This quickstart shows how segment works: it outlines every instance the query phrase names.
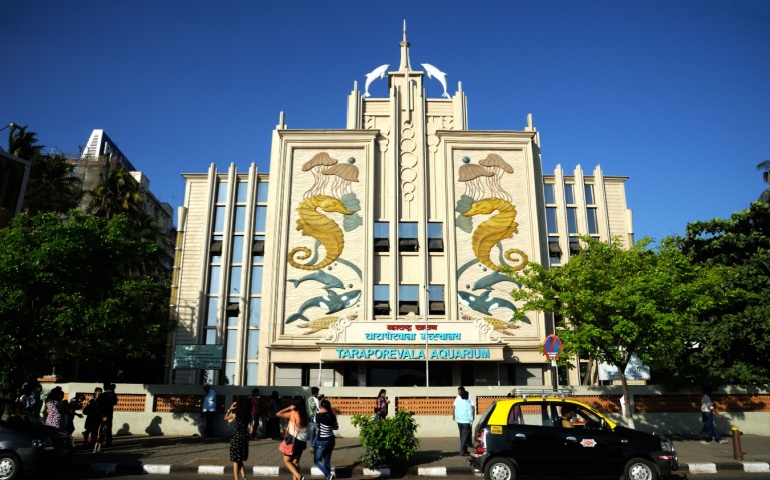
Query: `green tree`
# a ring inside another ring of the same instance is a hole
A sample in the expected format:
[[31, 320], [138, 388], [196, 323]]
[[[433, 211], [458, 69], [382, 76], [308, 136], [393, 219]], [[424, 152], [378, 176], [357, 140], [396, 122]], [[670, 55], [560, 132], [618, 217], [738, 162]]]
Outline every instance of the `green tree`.
[[48, 212], [55, 212], [64, 213], [71, 209], [76, 208], [83, 193], [80, 180], [73, 175], [74, 167], [64, 155], [58, 154], [38, 155], [31, 160], [30, 173], [25, 193], [22, 210], [32, 215]]
[[[763, 181], [770, 184], [770, 160], [765, 160], [757, 165], [757, 169], [762, 172]], [[760, 195], [759, 201], [765, 203], [770, 203], [770, 188], [768, 188]]]
[[37, 132], [27, 132], [28, 125], [22, 126], [15, 125], [11, 127], [8, 136], [8, 153], [29, 161], [31, 161], [42, 154], [43, 145], [37, 145]]
[[157, 243], [147, 243], [138, 238], [126, 216], [119, 215], [109, 220], [90, 216], [74, 210], [66, 217], [53, 213], [30, 216], [26, 214], [16, 215], [7, 229], [0, 230], [0, 317], [3, 327], [0, 332], [0, 382], [11, 385], [24, 379], [51, 372], [51, 358], [62, 364], [74, 363], [97, 365], [115, 379], [124, 362], [136, 359], [152, 359], [159, 352], [153, 348], [175, 327], [168, 317], [169, 282], [135, 272], [131, 265], [153, 256], [160, 247]]
[[85, 192], [91, 198], [85, 209], [87, 213], [109, 219], [119, 214], [126, 214], [133, 223], [140, 224], [144, 221], [142, 206], [144, 198], [137, 182], [123, 166], [110, 168], [93, 191]]
[[374, 420], [372, 415], [354, 415], [351, 420], [352, 425], [360, 428], [360, 440], [364, 450], [358, 458], [364, 466], [369, 467], [390, 466], [393, 470], [402, 465], [415, 454], [419, 448], [419, 440], [414, 436], [418, 426], [411, 413], [402, 409], [398, 409], [394, 416], [378, 420]]
[[697, 265], [728, 267], [735, 273], [721, 278], [722, 292], [734, 292], [727, 303], [717, 303], [701, 315], [698, 321], [692, 324], [688, 334], [692, 347], [666, 373], [667, 377], [679, 383], [699, 383], [709, 385], [729, 383], [761, 385], [770, 383], [770, 204], [755, 202], [747, 210], [735, 213], [729, 218], [690, 223], [683, 238], [678, 239], [683, 251]]
[[527, 311], [539, 311], [563, 316], [568, 324], [558, 333], [564, 344], [564, 358], [587, 357], [615, 366], [618, 370], [626, 403], [627, 423], [633, 427], [625, 370], [633, 354], [653, 368], [668, 356], [672, 350], [680, 351], [686, 348], [681, 335], [687, 322], [714, 303], [709, 283], [714, 281], [712, 271], [693, 265], [672, 242], [665, 241], [655, 249], [649, 248], [652, 241], [646, 238], [626, 250], [618, 239], [603, 243], [590, 237], [580, 237], [586, 246], [579, 255], [571, 257], [563, 267], [546, 269], [532, 262], [522, 272], [510, 272], [511, 277], [523, 287], [512, 292], [512, 298], [526, 302], [516, 315], [521, 318]]
[[37, 145], [37, 133], [26, 130], [29, 126], [18, 126], [14, 125], [9, 132], [8, 145], [8, 152], [21, 158], [30, 161], [30, 171], [23, 202], [22, 210], [33, 215], [45, 212], [56, 212], [63, 213], [76, 207], [83, 193], [80, 182], [73, 174], [74, 168], [62, 154], [44, 155], [43, 151], [44, 145]]

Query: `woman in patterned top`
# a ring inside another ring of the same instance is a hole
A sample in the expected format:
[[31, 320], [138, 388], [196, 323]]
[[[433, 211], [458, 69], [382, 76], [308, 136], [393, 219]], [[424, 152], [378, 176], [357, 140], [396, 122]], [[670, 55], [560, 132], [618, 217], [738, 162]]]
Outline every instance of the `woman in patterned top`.
[[333, 431], [338, 429], [338, 423], [329, 401], [325, 399], [320, 402], [320, 407], [317, 413], [312, 416], [311, 421], [318, 423], [318, 435], [315, 452], [314, 461], [316, 465], [322, 472], [326, 480], [334, 480], [335, 476], [331, 471], [330, 458], [335, 445], [335, 439]]
[[233, 420], [233, 432], [230, 443], [230, 459], [233, 463], [233, 470], [234, 480], [246, 480], [245, 470], [243, 462], [248, 459], [249, 436], [253, 427], [250, 409], [250, 403], [246, 400], [242, 400], [234, 402], [224, 417], [225, 421]]

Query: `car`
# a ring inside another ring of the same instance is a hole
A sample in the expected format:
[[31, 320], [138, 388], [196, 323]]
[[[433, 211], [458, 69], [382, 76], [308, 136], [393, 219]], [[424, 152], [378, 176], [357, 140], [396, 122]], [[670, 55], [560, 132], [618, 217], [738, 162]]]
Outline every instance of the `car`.
[[41, 424], [40, 420], [34, 418], [19, 404], [7, 399], [0, 399], [0, 480], [10, 480], [18, 478], [25, 472], [35, 470], [44, 467], [52, 467], [69, 460], [74, 452], [74, 441], [72, 435], [53, 427]]
[[527, 394], [494, 401], [479, 419], [474, 429], [476, 445], [468, 460], [475, 470], [484, 474], [486, 480], [514, 480], [521, 476], [602, 477], [623, 477], [629, 480], [656, 480], [678, 469], [678, 457], [672, 441], [651, 434], [618, 425], [588, 405], [564, 395], [554, 395], [554, 391], [543, 391], [538, 395]]

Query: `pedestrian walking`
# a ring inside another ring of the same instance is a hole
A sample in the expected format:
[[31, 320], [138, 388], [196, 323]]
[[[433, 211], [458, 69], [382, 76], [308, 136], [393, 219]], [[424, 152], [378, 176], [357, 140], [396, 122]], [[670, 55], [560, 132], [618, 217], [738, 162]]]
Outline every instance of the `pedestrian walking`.
[[321, 399], [319, 410], [312, 418], [318, 425], [318, 437], [314, 457], [314, 462], [324, 475], [324, 480], [334, 480], [335, 476], [332, 472], [331, 467], [331, 457], [335, 444], [334, 430], [339, 428], [336, 416], [333, 412], [329, 400]]
[[44, 424], [58, 428], [62, 428], [62, 412], [63, 408], [62, 405], [63, 393], [62, 388], [57, 386], [46, 396], [44, 411], [43, 410], [44, 418]]
[[106, 435], [105, 444], [109, 448], [112, 444], [112, 436], [114, 409], [118, 402], [118, 398], [115, 392], [116, 385], [113, 383], [105, 382], [103, 385], [103, 391], [99, 398], [99, 410], [101, 415], [106, 415], [108, 419], [108, 430]]
[[[317, 412], [320, 406], [319, 393], [319, 387], [311, 387], [311, 396], [307, 402], [307, 413], [309, 418], [312, 418]], [[317, 423], [310, 421], [308, 431], [308, 435], [311, 453], [314, 453], [317, 439]]]
[[202, 413], [204, 424], [203, 438], [210, 438], [214, 436], [214, 424], [216, 412], [216, 391], [209, 385], [204, 385], [203, 390], [205, 394], [203, 400]]
[[717, 412], [714, 405], [711, 400], [708, 389], [704, 391], [701, 397], [701, 414], [703, 425], [700, 435], [700, 443], [705, 445], [709, 443], [710, 439], [707, 441], [710, 433], [713, 439], [714, 440], [723, 445], [729, 441], [720, 437], [715, 421], [715, 416], [721, 419], [721, 414]]
[[107, 415], [102, 415], [101, 423], [99, 424], [98, 431], [98, 436], [94, 448], [93, 453], [102, 453], [102, 447], [105, 443], [107, 439], [107, 436], [110, 430], [111, 426]]
[[252, 439], [256, 440], [260, 438], [260, 416], [261, 416], [259, 403], [260, 399], [259, 396], [260, 392], [258, 388], [254, 388], [250, 399], [252, 420], [253, 425], [252, 432]]
[[292, 480], [302, 480], [305, 478], [299, 474], [299, 464], [302, 453], [307, 448], [308, 430], [308, 422], [307, 408], [303, 396], [295, 399], [292, 405], [281, 410], [277, 413], [277, 417], [288, 419], [286, 434], [286, 443], [289, 444], [289, 437], [291, 437], [292, 450], [290, 454], [284, 452], [283, 461], [285, 466], [292, 473]]
[[267, 436], [273, 440], [281, 440], [280, 435], [280, 430], [279, 421], [277, 414], [280, 410], [281, 401], [278, 392], [274, 390], [272, 392], [268, 402]]
[[233, 431], [230, 442], [230, 459], [233, 464], [233, 470], [234, 480], [246, 480], [245, 469], [243, 462], [248, 459], [249, 443], [249, 436], [253, 428], [252, 418], [250, 410], [250, 401], [242, 400], [234, 402], [226, 413], [224, 419], [226, 421], [233, 420]]
[[92, 396], [88, 400], [86, 405], [83, 410], [86, 417], [83, 435], [84, 437], [84, 445], [89, 446], [93, 446], [96, 444], [99, 432], [99, 428], [101, 421], [101, 416], [98, 405], [98, 399], [103, 390], [101, 387], [96, 387]]
[[379, 417], [379, 419], [383, 419], [387, 417], [388, 413], [388, 406], [390, 402], [386, 395], [386, 390], [382, 388], [379, 392], [376, 402], [375, 412]]
[[462, 456], [469, 456], [468, 448], [472, 445], [471, 438], [471, 427], [473, 420], [473, 411], [470, 403], [468, 399], [468, 392], [463, 391], [460, 396], [460, 400], [455, 400], [454, 409], [454, 419], [458, 425], [460, 440], [460, 445], [459, 454]]

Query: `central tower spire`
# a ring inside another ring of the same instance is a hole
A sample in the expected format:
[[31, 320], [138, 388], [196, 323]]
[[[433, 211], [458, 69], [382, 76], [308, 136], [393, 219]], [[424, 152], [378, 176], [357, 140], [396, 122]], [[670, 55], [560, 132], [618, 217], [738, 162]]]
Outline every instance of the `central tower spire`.
[[400, 43], [401, 55], [401, 59], [399, 69], [399, 71], [407, 71], [411, 69], [409, 57], [409, 48], [410, 44], [407, 40], [406, 31], [406, 22], [404, 19], [403, 24], [403, 39]]

